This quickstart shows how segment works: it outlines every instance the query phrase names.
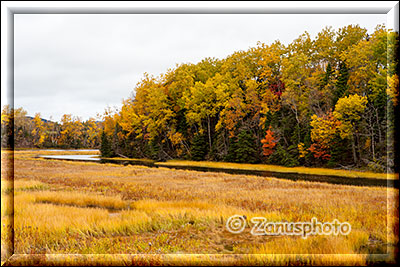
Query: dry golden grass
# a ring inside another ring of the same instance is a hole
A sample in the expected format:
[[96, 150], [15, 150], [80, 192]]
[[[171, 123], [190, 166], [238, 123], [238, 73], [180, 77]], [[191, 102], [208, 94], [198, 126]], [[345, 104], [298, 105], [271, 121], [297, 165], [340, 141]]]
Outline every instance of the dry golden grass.
[[14, 182], [14, 189], [16, 192], [19, 191], [33, 191], [49, 189], [49, 186], [46, 184], [39, 181], [31, 180], [17, 180], [15, 181]]
[[[24, 151], [15, 153], [14, 201], [15, 253], [32, 255], [15, 257], [15, 264], [26, 261], [53, 262], [73, 261], [84, 264], [98, 260], [119, 264], [169, 264], [204, 265], [208, 264], [275, 265], [338, 265], [350, 264], [363, 265], [379, 260], [391, 262], [398, 242], [398, 190], [391, 188], [350, 186], [283, 180], [252, 176], [178, 170], [119, 165], [48, 160], [32, 158], [36, 153]], [[323, 222], [331, 221], [335, 218], [342, 222], [347, 221], [353, 228], [348, 236], [311, 236], [306, 239], [288, 236], [252, 236], [248, 226], [242, 234], [232, 234], [225, 229], [226, 219], [235, 214], [245, 215], [249, 218], [260, 215], [271, 221], [309, 221], [314, 217]], [[2, 197], [2, 230], [8, 228], [12, 214]], [[2, 195], [6, 197], [13, 196], [4, 187], [9, 186], [2, 168]], [[57, 259], [53, 254], [82, 254], [69, 257], [60, 255]], [[8, 241], [6, 231], [2, 231], [2, 242]], [[131, 256], [111, 255], [121, 253], [136, 254]], [[382, 256], [387, 250], [391, 253], [387, 257]], [[2, 157], [6, 157], [8, 153], [2, 153]]]
[[[246, 263], [252, 266], [285, 266], [289, 265], [293, 266], [304, 265], [331, 266], [346, 266], [353, 265], [357, 266], [361, 265], [363, 256], [352, 254], [315, 254], [312, 258], [307, 255], [285, 254], [259, 254], [247, 255], [201, 254], [18, 254], [13, 257], [15, 265], [25, 266], [33, 262], [39, 266], [45, 265], [51, 262], [55, 266], [97, 266], [100, 262], [102, 266], [123, 266], [127, 265], [140, 266], [159, 266], [163, 265], [172, 266], [233, 266], [237, 265], [242, 266]], [[377, 257], [376, 261], [383, 259], [382, 257]]]

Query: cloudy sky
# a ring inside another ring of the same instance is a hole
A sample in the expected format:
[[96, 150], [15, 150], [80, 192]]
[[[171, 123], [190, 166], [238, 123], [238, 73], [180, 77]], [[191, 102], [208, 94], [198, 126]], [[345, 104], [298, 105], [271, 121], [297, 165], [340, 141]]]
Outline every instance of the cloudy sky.
[[156, 76], [179, 63], [196, 63], [206, 57], [223, 58], [239, 50], [245, 50], [256, 45], [260, 41], [268, 44], [278, 39], [286, 45], [305, 31], [309, 32], [313, 38], [324, 26], [331, 26], [335, 29], [351, 24], [358, 24], [372, 33], [377, 24], [386, 24], [386, 15], [333, 15], [325, 14], [321, 15], [235, 14], [161, 14], [157, 15], [141, 14], [120, 14], [116, 15], [106, 14], [16, 14], [14, 22], [14, 49], [15, 54], [14, 73], [14, 104], [16, 108], [22, 107], [32, 116], [37, 112], [41, 113], [42, 117], [59, 121], [62, 115], [67, 113], [79, 116], [85, 120], [104, 111], [105, 106], [120, 107], [122, 99], [129, 96], [145, 72]]

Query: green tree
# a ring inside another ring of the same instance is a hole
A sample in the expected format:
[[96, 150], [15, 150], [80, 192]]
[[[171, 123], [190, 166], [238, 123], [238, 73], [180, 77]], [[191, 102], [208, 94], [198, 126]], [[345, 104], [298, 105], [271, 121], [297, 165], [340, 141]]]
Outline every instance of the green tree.
[[326, 70], [321, 82], [321, 88], [325, 87], [329, 82], [333, 73], [333, 71], [330, 63], [328, 63], [326, 69]]
[[102, 158], [103, 157], [111, 157], [113, 156], [112, 149], [110, 141], [108, 137], [104, 131], [102, 131], [101, 138], [101, 145], [100, 150]]
[[255, 163], [258, 161], [256, 145], [257, 144], [256, 140], [254, 136], [250, 130], [242, 130], [235, 139], [237, 139], [231, 145], [229, 149], [228, 154], [226, 160], [241, 163]]
[[339, 69], [337, 78], [334, 91], [333, 94], [333, 105], [335, 105], [339, 99], [346, 95], [346, 92], [347, 94], [349, 88], [348, 84], [349, 76], [349, 72], [345, 62], [340, 62], [339, 65]]
[[193, 139], [191, 147], [191, 156], [192, 160], [199, 161], [204, 160], [205, 157], [207, 153], [208, 149], [206, 138], [207, 137], [203, 134], [199, 133], [193, 137]]
[[297, 159], [298, 157], [298, 147], [294, 145], [290, 146], [286, 148], [281, 145], [278, 145], [275, 152], [270, 156], [268, 162], [289, 167], [293, 167], [298, 165], [299, 163]]

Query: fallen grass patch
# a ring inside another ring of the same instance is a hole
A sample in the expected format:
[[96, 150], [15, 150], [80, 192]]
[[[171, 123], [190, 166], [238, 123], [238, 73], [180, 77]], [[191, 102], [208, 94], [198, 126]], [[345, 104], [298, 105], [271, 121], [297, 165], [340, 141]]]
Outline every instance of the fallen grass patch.
[[77, 192], [53, 192], [47, 191], [35, 195], [35, 202], [40, 203], [46, 203], [63, 205], [67, 205], [81, 207], [95, 207], [116, 210], [124, 209], [128, 207], [129, 203], [125, 202], [118, 196], [105, 196], [85, 193]]

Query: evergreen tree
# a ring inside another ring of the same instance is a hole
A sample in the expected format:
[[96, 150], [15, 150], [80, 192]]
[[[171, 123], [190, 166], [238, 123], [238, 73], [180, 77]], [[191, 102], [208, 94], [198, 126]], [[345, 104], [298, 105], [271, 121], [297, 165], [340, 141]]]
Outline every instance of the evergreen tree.
[[208, 150], [208, 145], [206, 140], [206, 136], [203, 134], [196, 134], [193, 139], [191, 147], [191, 152], [192, 160], [199, 161], [204, 160]]
[[335, 86], [335, 89], [333, 93], [333, 105], [335, 105], [340, 98], [344, 96], [345, 96], [348, 91], [348, 85], [347, 83], [349, 78], [349, 74], [348, 69], [345, 63], [346, 62], [340, 62], [339, 65], [339, 72]]
[[148, 143], [148, 149], [147, 154], [148, 152], [148, 157], [154, 160], [161, 161], [165, 161], [164, 155], [162, 155], [162, 150], [159, 142], [155, 139], [154, 139]]
[[120, 154], [124, 154], [125, 152], [125, 144], [121, 138], [119, 138], [119, 134], [122, 133], [123, 130], [119, 123], [116, 123], [113, 134], [110, 141], [111, 151], [114, 152], [112, 153], [117, 155]]
[[256, 163], [258, 159], [257, 158], [256, 140], [253, 135], [249, 130], [244, 130], [246, 131], [241, 131], [238, 136], [238, 140], [236, 150], [237, 159], [236, 160], [237, 162], [246, 163]]
[[224, 160], [230, 162], [236, 162], [236, 153], [237, 143], [235, 139], [234, 138], [230, 138], [230, 143], [228, 147], [228, 151], [226, 156], [225, 156]]
[[293, 167], [299, 165], [299, 163], [297, 159], [298, 158], [296, 154], [297, 148], [295, 145], [290, 146], [286, 148], [281, 145], [278, 145], [276, 150], [270, 157], [268, 161], [271, 163], [285, 166], [289, 167]]
[[227, 153], [227, 146], [225, 143], [225, 132], [223, 131], [218, 131], [215, 135], [213, 140], [212, 147], [212, 148], [208, 156], [209, 158], [210, 159], [214, 161], [222, 161], [226, 155]]
[[250, 130], [243, 130], [237, 135], [237, 140], [230, 145], [226, 159], [228, 161], [236, 162], [241, 163], [255, 163], [258, 161], [257, 152], [256, 146], [257, 146], [256, 140]]
[[113, 153], [112, 152], [111, 144], [105, 132], [103, 131], [101, 135], [101, 146], [100, 150], [102, 158], [103, 157], [111, 157]]
[[323, 76], [321, 83], [321, 88], [325, 87], [328, 83], [333, 72], [332, 71], [331, 65], [332, 64], [328, 63], [325, 74]]

